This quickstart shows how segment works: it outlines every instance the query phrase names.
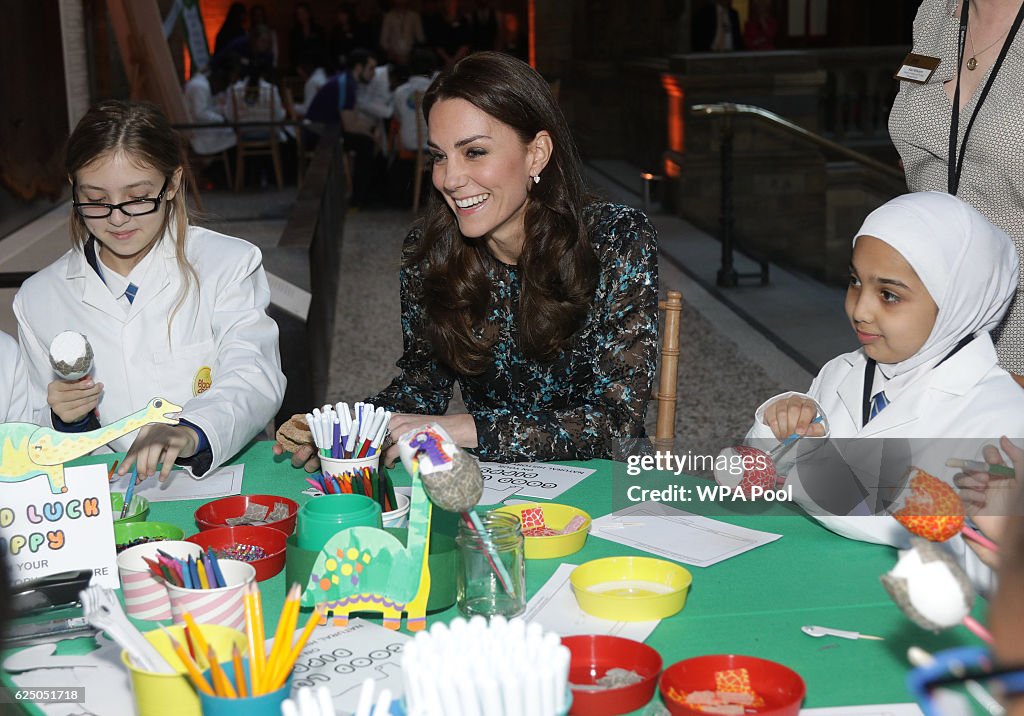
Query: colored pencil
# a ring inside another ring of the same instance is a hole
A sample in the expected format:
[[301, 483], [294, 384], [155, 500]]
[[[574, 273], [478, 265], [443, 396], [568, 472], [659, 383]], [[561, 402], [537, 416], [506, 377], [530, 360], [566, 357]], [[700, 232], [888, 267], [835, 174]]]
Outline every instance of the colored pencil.
[[186, 612], [183, 616], [186, 625], [184, 630], [187, 636], [194, 640], [195, 648], [197, 655], [197, 662], [201, 667], [205, 666], [201, 662], [206, 656], [209, 646], [199, 627], [190, 613]]
[[[265, 643], [264, 620], [262, 606], [262, 595], [258, 587], [253, 582], [249, 587], [253, 594], [253, 600], [254, 612], [253, 621], [255, 628], [256, 654], [256, 669], [254, 673], [259, 675], [259, 680], [254, 675], [252, 679], [254, 687], [258, 684], [261, 689], [266, 689], [266, 658]], [[250, 663], [250, 671], [255, 667]]]
[[290, 649], [291, 638], [294, 632], [300, 606], [301, 587], [297, 584], [293, 584], [286, 598], [278, 623], [270, 656], [268, 660], [267, 672], [271, 680], [275, 678], [281, 667], [281, 663]]
[[208, 548], [209, 560], [220, 587], [226, 587], [227, 585], [216, 555], [213, 550]]
[[320, 607], [316, 606], [310, 616], [299, 638], [291, 648], [274, 677], [274, 681], [269, 686], [268, 691], [275, 691], [283, 685], [309, 639], [321, 616]]
[[217, 660], [216, 655], [212, 647], [209, 647], [207, 653], [213, 684], [217, 695], [230, 698], [236, 698], [237, 694], [220, 664]]
[[246, 682], [245, 673], [237, 643], [232, 646], [232, 661], [236, 682], [236, 687], [239, 698], [243, 698], [248, 696], [248, 688]]
[[134, 492], [137, 475], [137, 466], [133, 466], [128, 485], [124, 494], [124, 501], [120, 515], [120, 519], [125, 519], [128, 515]]
[[196, 688], [206, 694], [211, 696], [215, 695], [213, 690], [203, 675], [198, 666], [190, 655], [184, 648], [165, 627], [161, 625], [160, 628], [170, 641], [172, 648], [184, 666], [189, 677]]
[[257, 655], [259, 649], [256, 639], [255, 617], [254, 596], [251, 589], [247, 588], [243, 596], [244, 612], [250, 670], [250, 678], [253, 694], [257, 695], [261, 693], [261, 672]]

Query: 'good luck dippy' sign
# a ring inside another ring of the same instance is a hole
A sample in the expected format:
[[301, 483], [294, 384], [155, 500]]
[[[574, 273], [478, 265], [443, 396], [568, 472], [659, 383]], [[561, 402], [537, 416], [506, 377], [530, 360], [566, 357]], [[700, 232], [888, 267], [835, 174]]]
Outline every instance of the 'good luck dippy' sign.
[[65, 468], [68, 491], [53, 495], [44, 476], [12, 484], [0, 484], [0, 550], [8, 563], [12, 580], [17, 583], [56, 573], [91, 568], [99, 584], [112, 588], [118, 588], [112, 512], [105, 464]]

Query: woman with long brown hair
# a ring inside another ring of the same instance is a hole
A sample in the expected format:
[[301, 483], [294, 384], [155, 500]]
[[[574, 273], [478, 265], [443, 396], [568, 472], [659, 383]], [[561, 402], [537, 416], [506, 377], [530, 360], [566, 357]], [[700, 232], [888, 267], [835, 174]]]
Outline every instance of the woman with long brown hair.
[[[404, 353], [398, 363], [401, 374], [369, 402], [396, 412], [389, 428], [394, 436], [435, 420], [463, 447], [474, 448], [482, 459], [505, 461], [586, 459], [621, 454], [622, 442], [644, 436], [644, 415], [654, 373], [657, 331], [657, 249], [655, 232], [643, 214], [629, 207], [592, 200], [585, 192], [576, 150], [566, 123], [543, 78], [522, 61], [501, 53], [483, 52], [464, 59], [435, 79], [423, 98], [423, 110], [428, 124], [434, 188], [426, 215], [406, 238], [401, 276]], [[444, 416], [457, 380], [469, 413]], [[312, 454], [303, 448], [292, 459], [299, 465]]]
[[[280, 368], [277, 325], [266, 314], [270, 293], [259, 250], [247, 242], [191, 225], [185, 199], [187, 158], [181, 138], [155, 105], [107, 100], [85, 114], [68, 139], [64, 163], [72, 186], [71, 251], [27, 280], [14, 300], [20, 348], [28, 370], [37, 422], [71, 433], [95, 429], [137, 411], [157, 395], [183, 407], [179, 426], [149, 425], [114, 442], [114, 448], [128, 452], [118, 471], [123, 475], [137, 464], [139, 476], [168, 475], [176, 461], [200, 476], [231, 458], [272, 419], [283, 398], [285, 379]], [[79, 382], [55, 379], [48, 357], [52, 339], [67, 329], [86, 335], [94, 354], [92, 372]]]

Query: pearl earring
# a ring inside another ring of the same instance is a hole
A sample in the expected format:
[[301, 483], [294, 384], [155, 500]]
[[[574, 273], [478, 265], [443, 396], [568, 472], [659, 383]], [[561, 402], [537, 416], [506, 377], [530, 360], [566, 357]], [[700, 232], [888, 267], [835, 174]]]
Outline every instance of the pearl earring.
[[539, 175], [533, 175], [532, 178], [534, 184], [539, 184], [540, 180], [540, 179]]

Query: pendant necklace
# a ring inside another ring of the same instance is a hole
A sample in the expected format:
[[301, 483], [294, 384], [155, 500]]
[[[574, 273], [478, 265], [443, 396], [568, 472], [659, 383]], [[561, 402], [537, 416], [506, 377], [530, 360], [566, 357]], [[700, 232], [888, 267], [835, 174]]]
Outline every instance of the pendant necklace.
[[972, 56], [966, 61], [966, 66], [969, 71], [973, 71], [977, 68], [978, 64], [976, 59], [977, 55], [982, 54], [990, 49], [1001, 40], [1005, 37], [1009, 30], [1009, 28], [1005, 31], [993, 42], [988, 46], [979, 52], [974, 51], [975, 46], [973, 40], [973, 36], [971, 32], [970, 26], [968, 26], [968, 35], [970, 39], [972, 51]]

